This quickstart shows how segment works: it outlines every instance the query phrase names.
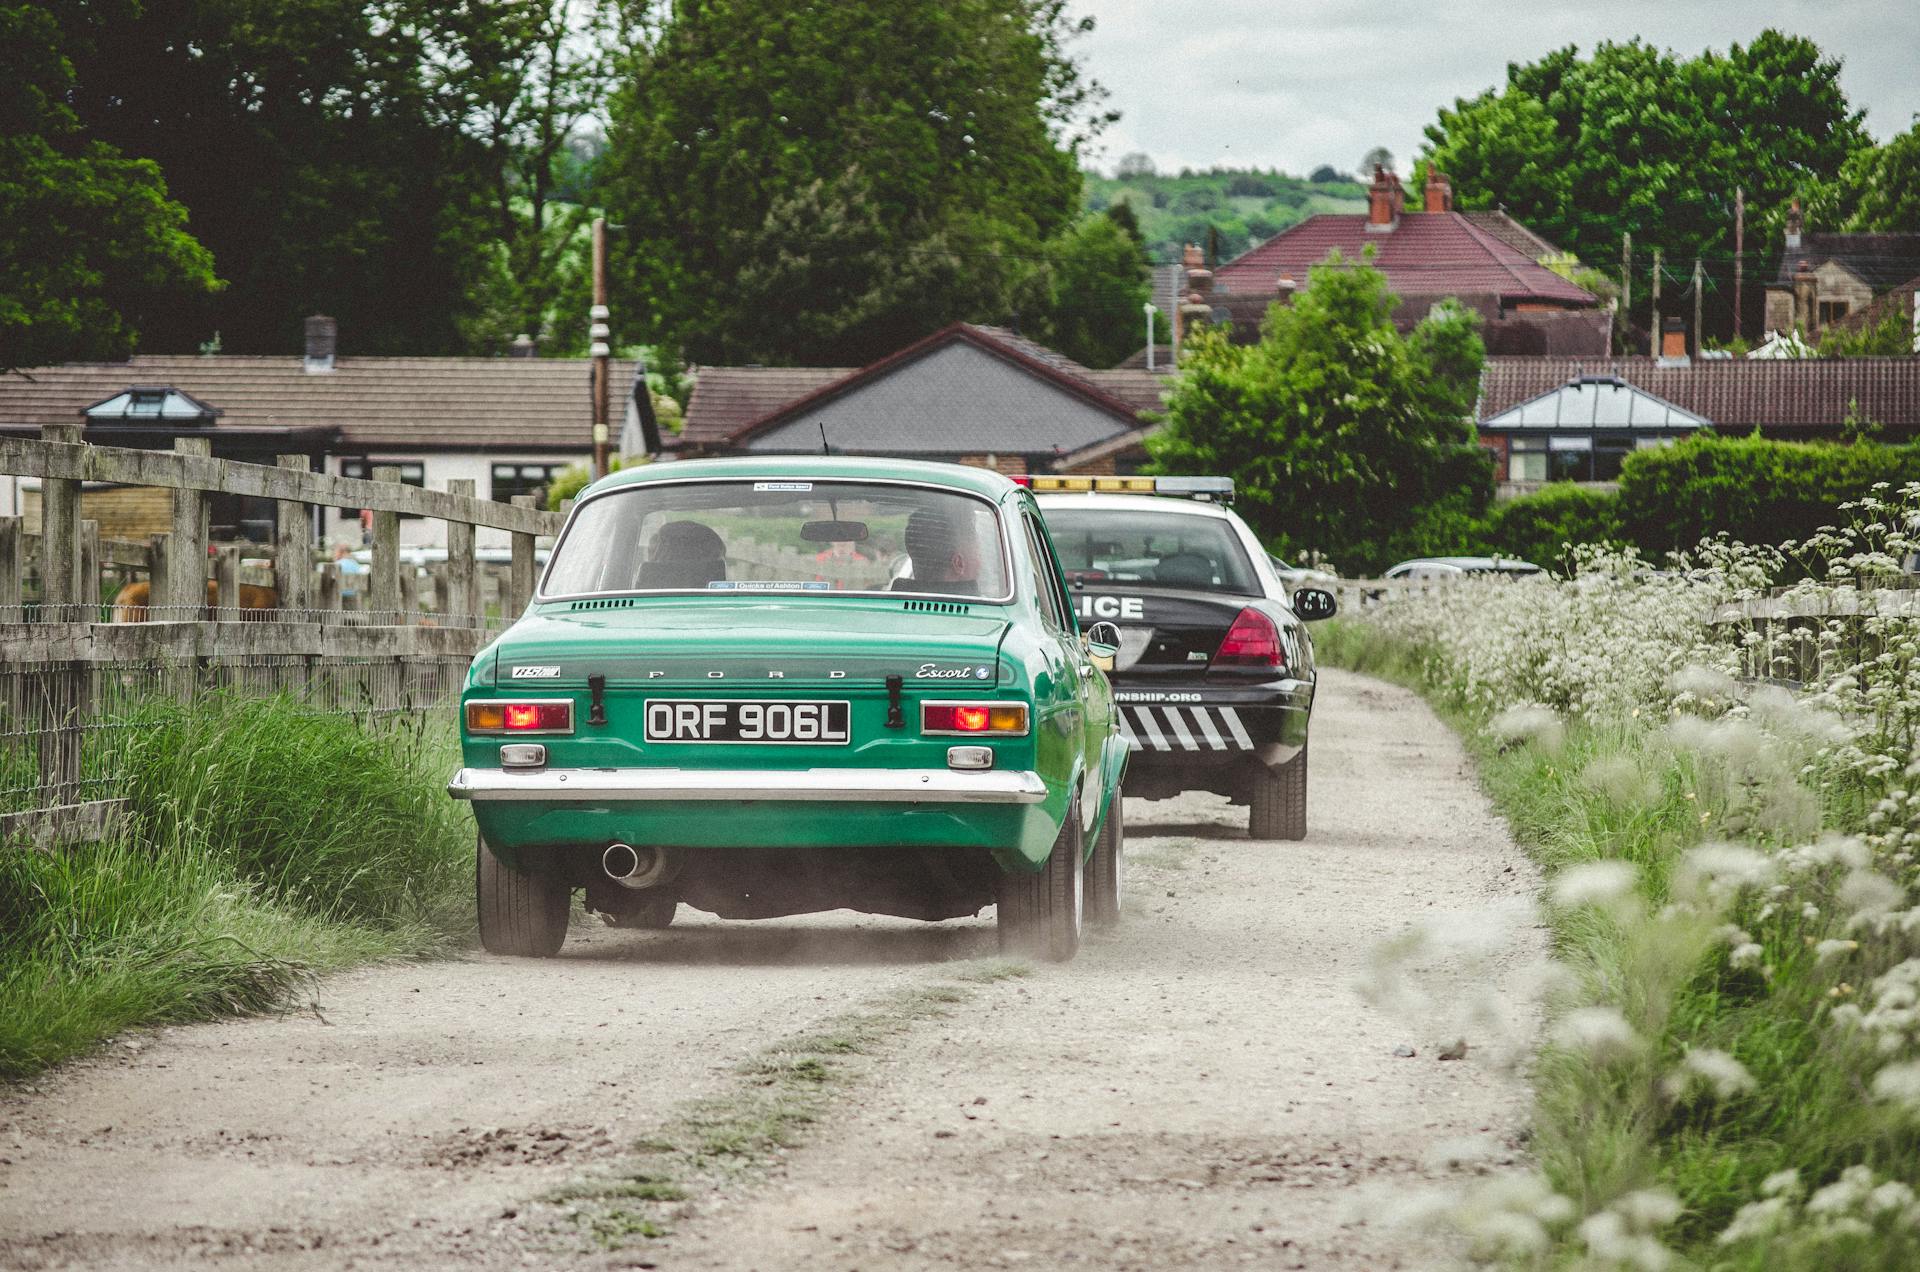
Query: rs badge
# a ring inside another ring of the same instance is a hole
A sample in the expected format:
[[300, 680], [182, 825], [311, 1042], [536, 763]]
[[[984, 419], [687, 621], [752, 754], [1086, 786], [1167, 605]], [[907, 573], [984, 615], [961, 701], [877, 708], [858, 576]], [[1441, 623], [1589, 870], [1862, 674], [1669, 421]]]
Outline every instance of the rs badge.
[[526, 665], [513, 668], [511, 672], [511, 678], [515, 680], [544, 679], [559, 678], [561, 667], [555, 666]]

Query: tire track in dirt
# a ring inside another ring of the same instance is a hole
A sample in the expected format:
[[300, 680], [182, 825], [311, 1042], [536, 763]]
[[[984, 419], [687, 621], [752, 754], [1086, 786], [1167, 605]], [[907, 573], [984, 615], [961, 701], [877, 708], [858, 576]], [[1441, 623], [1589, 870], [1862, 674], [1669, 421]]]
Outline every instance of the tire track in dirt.
[[[1363, 1221], [1394, 1195], [1459, 1174], [1434, 1160], [1438, 1145], [1477, 1136], [1478, 1169], [1509, 1159], [1525, 1113], [1525, 1087], [1481, 1052], [1443, 1063], [1406, 1022], [1366, 1006], [1352, 987], [1378, 943], [1436, 911], [1475, 911], [1531, 891], [1532, 873], [1478, 793], [1457, 742], [1411, 694], [1362, 678], [1326, 673], [1316, 723], [1310, 840], [1295, 845], [1246, 841], [1244, 812], [1210, 796], [1130, 806], [1129, 919], [1116, 934], [1093, 936], [1075, 964], [978, 986], [945, 1017], [919, 1023], [848, 1067], [852, 1082], [805, 1146], [677, 1205], [668, 1236], [604, 1254], [569, 1234], [540, 1196], [630, 1160], [631, 1146], [695, 1100], [725, 1094], [750, 1056], [886, 994], [933, 984], [994, 948], [990, 921], [927, 926], [833, 915], [804, 921], [691, 925], [659, 934], [579, 930], [557, 963], [488, 959], [369, 970], [326, 982], [321, 1012], [149, 1033], [0, 1100], [0, 1266], [288, 1268], [653, 1266], [670, 1268], [1165, 1267], [1434, 1267], [1447, 1252]], [[1459, 972], [1515, 992], [1544, 945], [1535, 928], [1498, 931], [1492, 960]]]

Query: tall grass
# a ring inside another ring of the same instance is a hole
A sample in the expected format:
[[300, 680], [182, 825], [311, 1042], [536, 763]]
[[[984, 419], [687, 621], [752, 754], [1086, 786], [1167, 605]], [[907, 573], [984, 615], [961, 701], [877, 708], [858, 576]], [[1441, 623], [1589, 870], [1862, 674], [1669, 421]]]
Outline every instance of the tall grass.
[[449, 729], [368, 728], [352, 718], [321, 714], [287, 700], [212, 698], [189, 705], [150, 704], [130, 718], [118, 784], [133, 812], [120, 842], [42, 853], [0, 852], [0, 1077], [23, 1078], [134, 1024], [196, 1020], [284, 1003], [315, 973], [371, 960], [420, 956], [462, 939], [470, 929], [472, 829], [466, 813], [443, 794], [455, 753]]
[[[1869, 986], [1917, 951], [1899, 910], [1876, 931], [1859, 918], [1868, 847], [1817, 838], [1818, 832], [1865, 832], [1867, 807], [1847, 770], [1809, 738], [1800, 748], [1753, 725], [1766, 703], [1736, 702], [1710, 737], [1690, 711], [1723, 709], [1682, 692], [1668, 709], [1548, 718], [1553, 727], [1528, 734], [1466, 691], [1443, 651], [1384, 625], [1352, 621], [1317, 643], [1322, 659], [1421, 688], [1462, 733], [1491, 796], [1547, 876], [1546, 914], [1566, 984], [1533, 1072], [1537, 1100], [1531, 1148], [1561, 1210], [1528, 1198], [1482, 1251], [1530, 1267], [1777, 1269], [1890, 1269], [1920, 1266], [1920, 1123], [1908, 1105], [1876, 1095], [1874, 1070], [1906, 1053], [1912, 1033], [1898, 1043], [1845, 1024], [1845, 1004], [1868, 1006]], [[1721, 844], [1766, 871], [1749, 882], [1702, 882]], [[1615, 895], [1577, 892], [1576, 882], [1597, 866], [1632, 882]], [[1871, 863], [1904, 883], [1911, 879], [1911, 856], [1875, 850]], [[1573, 1022], [1618, 1022], [1582, 1037]]]

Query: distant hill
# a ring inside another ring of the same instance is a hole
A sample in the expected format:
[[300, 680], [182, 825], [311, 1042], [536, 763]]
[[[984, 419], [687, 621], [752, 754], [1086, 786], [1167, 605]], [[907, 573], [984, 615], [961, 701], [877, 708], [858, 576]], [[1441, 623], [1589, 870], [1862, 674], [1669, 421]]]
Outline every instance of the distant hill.
[[1107, 177], [1095, 172], [1084, 172], [1083, 203], [1089, 212], [1103, 212], [1121, 200], [1130, 204], [1141, 226], [1149, 254], [1155, 263], [1176, 263], [1183, 243], [1206, 244], [1209, 228], [1218, 232], [1218, 260], [1230, 260], [1252, 246], [1316, 213], [1363, 213], [1366, 209], [1366, 188], [1348, 179], [1313, 181], [1270, 170], [1214, 169], [1203, 172]]

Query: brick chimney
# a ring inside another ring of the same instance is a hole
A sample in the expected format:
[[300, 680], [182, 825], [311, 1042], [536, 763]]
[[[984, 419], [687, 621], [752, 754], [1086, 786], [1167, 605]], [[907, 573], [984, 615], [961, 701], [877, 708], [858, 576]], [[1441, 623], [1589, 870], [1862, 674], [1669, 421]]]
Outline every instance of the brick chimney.
[[1174, 319], [1183, 334], [1210, 319], [1212, 311], [1209, 299], [1213, 288], [1214, 274], [1205, 267], [1205, 253], [1198, 244], [1186, 244], [1183, 251], [1184, 285]]
[[1819, 320], [1817, 303], [1818, 281], [1809, 260], [1803, 258], [1798, 262], [1792, 281], [1793, 305], [1792, 320], [1810, 338], [1818, 331]]
[[1663, 320], [1661, 332], [1661, 352], [1658, 361], [1661, 366], [1686, 365], [1689, 361], [1686, 323], [1679, 317], [1670, 317]]
[[1796, 197], [1791, 202], [1785, 225], [1785, 248], [1790, 251], [1797, 250], [1801, 247], [1804, 221], [1800, 200]]
[[315, 314], [305, 319], [305, 339], [304, 370], [310, 374], [327, 373], [334, 371], [337, 346], [337, 324], [334, 318]]
[[1373, 182], [1369, 190], [1369, 205], [1368, 232], [1390, 233], [1395, 227], [1404, 205], [1404, 190], [1397, 176], [1376, 164]]
[[1429, 213], [1450, 212], [1453, 208], [1453, 193], [1450, 182], [1438, 168], [1430, 165], [1425, 184], [1425, 211]]

